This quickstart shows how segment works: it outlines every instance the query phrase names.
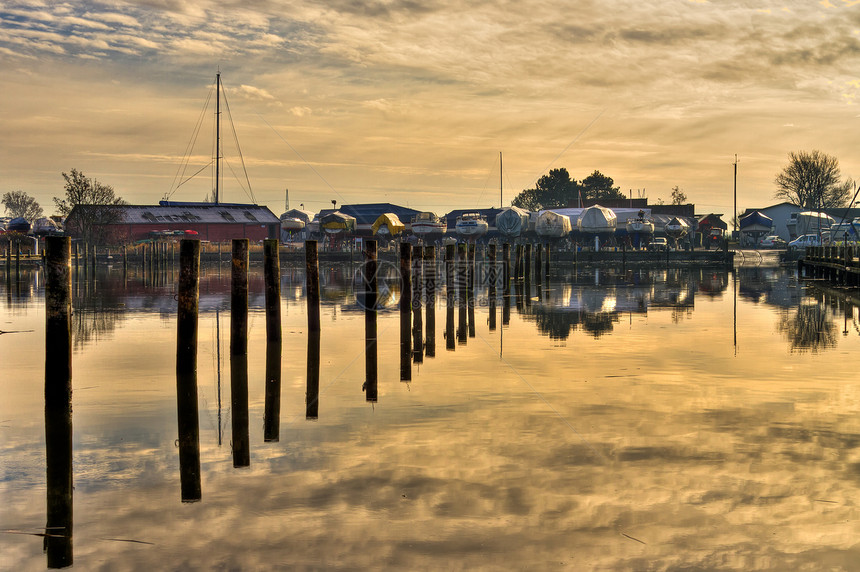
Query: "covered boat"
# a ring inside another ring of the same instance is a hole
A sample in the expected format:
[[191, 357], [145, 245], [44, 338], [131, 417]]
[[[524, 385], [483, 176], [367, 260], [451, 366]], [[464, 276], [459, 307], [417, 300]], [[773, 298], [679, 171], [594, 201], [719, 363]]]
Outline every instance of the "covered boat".
[[447, 231], [447, 224], [445, 219], [439, 217], [433, 212], [426, 211], [419, 213], [412, 218], [411, 225], [412, 233], [420, 238], [439, 237], [443, 236]]
[[26, 234], [30, 232], [31, 226], [29, 222], [25, 218], [21, 217], [16, 217], [11, 219], [8, 223], [6, 228], [7, 232], [16, 232]]
[[283, 213], [280, 217], [281, 228], [288, 232], [297, 232], [305, 229], [307, 225], [314, 217], [314, 213], [298, 209], [292, 209]]
[[455, 226], [456, 233], [463, 238], [474, 240], [486, 234], [489, 229], [489, 225], [486, 219], [480, 214], [476, 212], [468, 212], [461, 215], [457, 218]]
[[738, 222], [740, 233], [740, 240], [742, 245], [749, 246], [753, 246], [757, 245], [760, 239], [770, 233], [773, 227], [773, 219], [758, 211], [755, 211], [740, 218]]
[[53, 220], [44, 216], [34, 221], [32, 228], [34, 236], [45, 236], [58, 233], [60, 229], [59, 225]]
[[605, 234], [613, 234], [617, 227], [617, 215], [610, 209], [599, 205], [595, 205], [584, 209], [577, 222], [578, 229], [581, 233], [598, 235]]
[[571, 232], [572, 228], [570, 217], [550, 210], [546, 210], [539, 213], [535, 224], [535, 231], [538, 236], [550, 238], [561, 238], [566, 236]]
[[682, 217], [674, 217], [665, 224], [664, 229], [667, 235], [677, 240], [687, 234], [689, 230], [689, 225]]
[[516, 206], [512, 206], [504, 209], [496, 215], [496, 219], [495, 223], [498, 231], [503, 237], [515, 238], [524, 234], [528, 231], [529, 221], [529, 212]]
[[346, 234], [355, 231], [356, 218], [338, 211], [333, 211], [321, 217], [319, 223], [322, 230], [329, 234]]
[[379, 216], [371, 226], [371, 230], [374, 235], [378, 234], [385, 236], [395, 236], [401, 234], [406, 228], [397, 215], [393, 213], [384, 213]]

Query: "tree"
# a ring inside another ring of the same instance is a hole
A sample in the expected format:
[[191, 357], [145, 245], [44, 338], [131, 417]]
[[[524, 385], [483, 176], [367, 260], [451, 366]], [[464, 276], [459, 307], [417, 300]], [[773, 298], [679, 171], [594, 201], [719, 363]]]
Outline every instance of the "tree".
[[34, 198], [24, 191], [19, 190], [4, 193], [2, 197], [2, 202], [8, 214], [13, 218], [21, 217], [31, 222], [43, 215], [43, 209]]
[[672, 188], [671, 195], [671, 205], [680, 205], [687, 204], [688, 197], [677, 185]]
[[61, 173], [65, 181], [64, 189], [66, 194], [64, 198], [53, 197], [57, 211], [64, 216], [68, 216], [77, 206], [74, 219], [67, 228], [82, 238], [88, 243], [106, 242], [109, 238], [106, 226], [120, 221], [123, 213], [116, 206], [128, 204], [120, 197], [116, 196], [112, 187], [86, 177], [79, 171], [72, 169], [70, 173]]
[[580, 186], [582, 190], [583, 199], [596, 201], [597, 202], [608, 200], [626, 199], [619, 187], [615, 187], [613, 179], [595, 170], [593, 173], [581, 181]]
[[579, 188], [575, 180], [572, 180], [566, 168], [551, 169], [548, 174], [544, 175], [538, 180], [535, 188], [522, 191], [512, 202], [512, 205], [532, 211], [548, 208], [566, 207], [570, 202], [576, 200]]
[[791, 202], [806, 210], [817, 210], [823, 208], [846, 207], [850, 201], [852, 181], [842, 182], [838, 161], [835, 157], [828, 155], [817, 150], [810, 151], [789, 152], [789, 163], [775, 178], [776, 190], [775, 197]]

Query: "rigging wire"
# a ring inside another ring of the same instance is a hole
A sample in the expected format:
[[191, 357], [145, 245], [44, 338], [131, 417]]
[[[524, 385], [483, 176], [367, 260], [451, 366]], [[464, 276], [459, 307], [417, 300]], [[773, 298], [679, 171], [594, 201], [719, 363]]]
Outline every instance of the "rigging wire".
[[[242, 187], [253, 204], [256, 204], [246, 167], [239, 143], [229, 104], [225, 89], [224, 96], [224, 100], [234, 141], [236, 145], [237, 150], [247, 185], [247, 190], [243, 187]], [[231, 171], [234, 175], [241, 188], [242, 185], [232, 168]]]
[[178, 167], [169, 191], [164, 196], [165, 200], [169, 199], [183, 184], [198, 174], [200, 171], [183, 180], [186, 171], [189, 165], [194, 146], [204, 121], [206, 112], [215, 87], [211, 87], [205, 100], [189, 141], [186, 146], [184, 153], [183, 158]]

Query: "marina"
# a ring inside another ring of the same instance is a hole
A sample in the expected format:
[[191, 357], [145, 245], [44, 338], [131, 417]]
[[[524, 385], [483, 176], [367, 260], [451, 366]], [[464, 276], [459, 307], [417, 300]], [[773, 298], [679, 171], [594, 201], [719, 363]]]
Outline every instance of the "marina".
[[[483, 264], [465, 243], [436, 251], [402, 245], [397, 264], [373, 257], [370, 241], [356, 263], [332, 263], [306, 256], [306, 264], [253, 262], [206, 262], [199, 265], [196, 344], [183, 323], [183, 259], [153, 267], [99, 263], [94, 269], [69, 263], [71, 395], [66, 418], [45, 405], [45, 385], [59, 376], [44, 364], [61, 364], [46, 326], [48, 276], [40, 266], [27, 267], [11, 281], [3, 275], [4, 392], [1, 493], [8, 502], [0, 542], [0, 563], [6, 569], [35, 570], [64, 563], [83, 569], [107, 565], [130, 569], [175, 568], [382, 567], [430, 569], [456, 562], [466, 568], [624, 569], [723, 566], [756, 570], [765, 546], [770, 569], [796, 569], [821, 560], [854, 562], [854, 461], [858, 430], [851, 355], [860, 350], [860, 315], [854, 299], [804, 279], [774, 256], [750, 256], [734, 268], [690, 266], [561, 266], [542, 273], [544, 248], [522, 248], [520, 268], [501, 265], [505, 250], [489, 246]], [[64, 512], [44, 545], [46, 482]], [[52, 483], [62, 465], [75, 489], [62, 493]], [[240, 241], [224, 255], [240, 261], [249, 259]], [[51, 444], [71, 438], [64, 462]], [[188, 350], [196, 351], [196, 367], [183, 366]]]

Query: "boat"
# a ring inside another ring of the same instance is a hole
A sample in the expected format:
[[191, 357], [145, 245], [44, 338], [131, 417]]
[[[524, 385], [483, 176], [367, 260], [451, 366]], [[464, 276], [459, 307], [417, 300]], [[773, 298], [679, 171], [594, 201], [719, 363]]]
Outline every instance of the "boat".
[[445, 219], [439, 217], [433, 212], [426, 211], [420, 212], [413, 217], [411, 223], [411, 227], [412, 233], [420, 238], [437, 238], [443, 236], [447, 231], [447, 224]]
[[61, 229], [55, 221], [47, 217], [43, 217], [35, 220], [32, 226], [33, 234], [37, 236], [45, 236], [59, 233]]
[[466, 212], [457, 217], [455, 228], [458, 235], [466, 239], [474, 240], [487, 234], [489, 227], [487, 220], [479, 213], [475, 212]]
[[21, 217], [15, 217], [10, 220], [7, 224], [6, 228], [7, 232], [15, 232], [23, 234], [28, 234], [31, 229], [31, 225], [25, 218]]
[[535, 231], [538, 236], [545, 238], [562, 238], [566, 236], [571, 232], [572, 228], [570, 217], [551, 210], [546, 210], [539, 213], [535, 224]]
[[635, 234], [646, 235], [653, 234], [654, 230], [654, 225], [653, 221], [647, 218], [644, 210], [640, 210], [636, 217], [627, 219], [626, 226], [627, 233], [632, 235]]
[[689, 230], [689, 225], [683, 218], [677, 217], [673, 217], [664, 225], [664, 230], [668, 236], [676, 240], [686, 235]]
[[598, 205], [594, 205], [583, 210], [577, 222], [578, 232], [591, 235], [595, 235], [614, 234], [617, 227], [617, 215], [609, 208]]
[[374, 235], [378, 235], [386, 237], [392, 237], [401, 234], [406, 228], [397, 215], [393, 213], [384, 213], [379, 216], [371, 226], [371, 230]]
[[334, 211], [320, 217], [319, 223], [322, 230], [331, 235], [346, 234], [355, 231], [356, 218], [338, 211]]
[[500, 213], [496, 215], [496, 227], [501, 235], [507, 238], [516, 238], [526, 233], [529, 225], [529, 212], [516, 206], [512, 206], [504, 209]]
[[795, 220], [796, 224], [794, 230], [798, 236], [806, 234], [816, 234], [828, 231], [832, 225], [836, 223], [836, 220], [825, 213], [812, 211], [804, 211], [797, 213]]

